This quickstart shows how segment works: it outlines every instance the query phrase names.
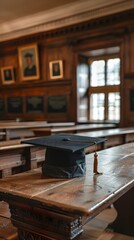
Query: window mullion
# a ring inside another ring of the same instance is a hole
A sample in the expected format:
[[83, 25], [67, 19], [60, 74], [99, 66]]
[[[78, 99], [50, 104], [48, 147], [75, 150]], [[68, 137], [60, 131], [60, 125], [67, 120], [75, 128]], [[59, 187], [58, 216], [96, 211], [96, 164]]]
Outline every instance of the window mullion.
[[105, 120], [108, 120], [108, 93], [106, 93], [105, 96]]
[[105, 59], [105, 87], [107, 84], [107, 61]]

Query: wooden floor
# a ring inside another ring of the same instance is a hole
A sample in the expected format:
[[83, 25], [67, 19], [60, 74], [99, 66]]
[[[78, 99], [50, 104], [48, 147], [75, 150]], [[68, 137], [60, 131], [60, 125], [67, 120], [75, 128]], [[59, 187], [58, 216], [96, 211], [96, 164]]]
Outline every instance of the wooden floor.
[[85, 225], [83, 234], [81, 236], [76, 239], [79, 240], [134, 240], [134, 237], [129, 237], [129, 236], [116, 233], [113, 232], [107, 229], [106, 229], [108, 224], [114, 220], [116, 216], [116, 212], [114, 208], [112, 207], [110, 208], [108, 208], [101, 213], [95, 218], [89, 222], [89, 223]]
[[17, 240], [17, 233], [16, 229], [12, 224], [10, 220], [10, 211], [7, 203], [6, 203], [2, 201], [1, 203], [0, 201], [0, 240]]
[[[110, 208], [108, 208], [105, 210], [95, 218], [85, 225], [84, 230], [84, 231], [81, 236], [78, 237], [77, 240], [134, 240], [134, 237], [130, 237], [125, 235], [120, 234], [111, 232], [110, 230], [105, 230], [108, 224], [114, 220], [116, 216], [116, 212], [114, 208], [112, 207]], [[9, 209], [7, 203], [3, 204], [3, 208], [1, 209], [1, 213], [0, 215], [5, 215], [5, 219], [4, 222], [0, 221], [0, 236], [0, 240], [17, 240], [17, 237], [16, 228], [12, 226], [10, 221], [9, 220], [10, 214]], [[1, 232], [3, 232], [5, 237], [1, 236]], [[7, 221], [6, 219], [7, 217]], [[5, 228], [5, 232], [4, 230]]]

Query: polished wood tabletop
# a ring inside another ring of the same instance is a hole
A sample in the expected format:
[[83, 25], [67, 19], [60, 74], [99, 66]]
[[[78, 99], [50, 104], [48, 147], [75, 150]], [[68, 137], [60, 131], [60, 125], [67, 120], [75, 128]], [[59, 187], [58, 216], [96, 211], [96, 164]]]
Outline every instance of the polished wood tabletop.
[[103, 173], [102, 175], [93, 175], [93, 154], [87, 155], [87, 167], [86, 176], [80, 178], [66, 179], [49, 178], [41, 175], [41, 169], [38, 169], [13, 176], [9, 177], [10, 178], [0, 180], [0, 192], [4, 191], [12, 195], [20, 196], [26, 198], [28, 198], [46, 203], [46, 205], [53, 207], [58, 207], [62, 209], [62, 207], [70, 212], [75, 210], [82, 213], [84, 215], [90, 215], [92, 207], [98, 208], [97, 203], [103, 197], [102, 201], [108, 196], [109, 200], [114, 197], [113, 192], [119, 188], [123, 188], [124, 184], [130, 186], [128, 185], [134, 184], [134, 172], [132, 168], [134, 159], [134, 144], [131, 143], [126, 146], [121, 146], [109, 149], [104, 150], [99, 152], [99, 171]]
[[4, 133], [4, 140], [8, 140], [13, 139], [27, 137], [34, 137], [33, 127], [34, 128], [53, 128], [58, 128], [60, 126], [67, 127], [74, 126], [75, 123], [73, 122], [50, 123], [48, 123], [45, 121], [32, 121], [26, 122], [8, 121], [6, 122], [0, 122], [0, 131]]
[[106, 129], [94, 131], [91, 131], [78, 133], [78, 135], [90, 137], [103, 137], [107, 139], [107, 141], [106, 141], [102, 144], [101, 149], [111, 147], [118, 145], [124, 144], [130, 142], [134, 142], [134, 127], [128, 127], [124, 128], [120, 128]]
[[[35, 215], [40, 214], [40, 211], [45, 211], [44, 214], [50, 214], [50, 218], [54, 218], [59, 219], [60, 225], [63, 220], [63, 225], [72, 220], [78, 221], [80, 226], [76, 226], [78, 235], [82, 230], [82, 226], [88, 221], [98, 214], [109, 205], [114, 202], [131, 189], [133, 189], [134, 183], [134, 173], [133, 169], [134, 153], [134, 143], [131, 143], [101, 151], [98, 153], [99, 157], [99, 162], [98, 171], [103, 174], [95, 175], [93, 173], [93, 154], [86, 156], [87, 170], [85, 176], [79, 178], [67, 179], [59, 179], [42, 176], [41, 169], [38, 169], [23, 173], [0, 180], [0, 198], [10, 203], [12, 207], [15, 203], [15, 209], [18, 204], [19, 209], [17, 214], [21, 214], [25, 219], [26, 223], [29, 224], [29, 218], [24, 209], [26, 208], [30, 213], [30, 220], [31, 218], [31, 210], [33, 215], [34, 215], [33, 209], [37, 209]], [[16, 215], [12, 209], [13, 214], [12, 218], [14, 218], [13, 223], [18, 226]], [[70, 230], [69, 234], [71, 234], [70, 238], [66, 235], [65, 239], [69, 239], [74, 238], [74, 232]], [[63, 234], [61, 227], [59, 227], [58, 234]], [[35, 224], [39, 223], [40, 219], [35, 219]], [[49, 234], [53, 231], [52, 222], [50, 228], [51, 230]], [[63, 238], [58, 238], [56, 233], [54, 233], [56, 237], [53, 239], [61, 239]], [[32, 221], [32, 227], [34, 227], [33, 219]], [[125, 205], [127, 210], [127, 204]]]
[[[88, 132], [84, 133], [84, 136], [97, 137], [106, 137], [106, 136], [108, 137], [117, 135], [132, 134], [134, 133], [134, 127], [127, 127], [125, 128], [120, 128], [106, 129], [95, 131]], [[83, 133], [80, 133], [80, 135], [83, 135]]]
[[115, 124], [79, 124], [72, 126], [56, 127], [50, 128], [52, 127], [42, 128], [34, 128], [33, 130], [36, 136], [44, 136], [53, 134], [62, 133], [77, 133], [90, 131], [90, 132], [95, 130], [106, 129], [114, 128], [116, 127]]
[[22, 122], [10, 121], [12, 122], [8, 121], [10, 122], [0, 122], [0, 129], [17, 129], [26, 128], [41, 127], [60, 127], [58, 126], [69, 127], [74, 125], [74, 123], [72, 122], [67, 122], [63, 123], [65, 122], [60, 123], [56, 122], [58, 123], [48, 123], [45, 121], [34, 121]]

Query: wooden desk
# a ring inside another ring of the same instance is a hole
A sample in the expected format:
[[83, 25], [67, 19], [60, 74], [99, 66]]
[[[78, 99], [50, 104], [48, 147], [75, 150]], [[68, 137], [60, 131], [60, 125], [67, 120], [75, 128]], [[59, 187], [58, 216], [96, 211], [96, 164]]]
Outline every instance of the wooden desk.
[[66, 123], [48, 123], [45, 121], [33, 121], [31, 122], [1, 122], [0, 125], [0, 129], [1, 133], [3, 130], [3, 136], [5, 133], [5, 139], [8, 140], [16, 138], [33, 137], [34, 137], [34, 133], [32, 129], [35, 128], [44, 128], [49, 127], [54, 128], [52, 127], [67, 126], [72, 126], [75, 124], [70, 122]]
[[106, 139], [108, 140], [101, 144], [100, 148], [102, 149], [115, 146], [117, 145], [126, 144], [124, 143], [134, 142], [134, 127], [129, 127], [125, 128], [117, 128], [113, 129], [101, 130], [89, 132], [80, 133], [77, 135], [92, 137], [101, 137], [108, 138]]
[[1, 131], [0, 134], [0, 140], [1, 140], [5, 139], [6, 135], [7, 134], [3, 131]]
[[[38, 167], [42, 165], [42, 163], [45, 159], [45, 148], [39, 146], [35, 146], [27, 144], [23, 144], [19, 143], [20, 140], [10, 140], [9, 142], [13, 141], [14, 143], [15, 144], [5, 146], [4, 144], [9, 141], [2, 141], [0, 143], [0, 179], [11, 175], [14, 174], [30, 170]], [[1, 147], [1, 144], [4, 142], [4, 143]]]
[[78, 125], [62, 127], [50, 128], [51, 127], [47, 128], [34, 128], [33, 130], [35, 134], [35, 136], [45, 136], [53, 134], [62, 133], [78, 133], [82, 132], [93, 131], [103, 129], [115, 128], [115, 125], [113, 124], [82, 124]]
[[104, 173], [101, 175], [93, 175], [93, 154], [87, 155], [87, 168], [86, 175], [83, 177], [71, 179], [58, 179], [42, 176], [40, 168], [38, 169], [23, 173], [0, 180], [0, 199], [9, 203], [12, 223], [18, 228], [19, 239], [22, 240], [26, 239], [57, 240], [78, 239], [78, 236], [82, 233], [84, 224], [85, 224], [97, 215], [104, 209], [113, 203], [117, 211], [117, 217], [111, 226], [115, 231], [134, 236], [134, 230], [133, 226], [134, 218], [134, 200], [134, 172], [132, 166], [133, 166], [134, 152], [134, 143], [130, 143], [124, 145], [100, 151], [99, 156], [99, 170]]
[[5, 133], [6, 135], [5, 139], [7, 140], [17, 138], [30, 137], [34, 137], [34, 134], [32, 130], [33, 127], [44, 127], [46, 126], [46, 122], [42, 122], [38, 121], [40, 122], [7, 122], [3, 123], [5, 122], [0, 123], [0, 131], [6, 132]]

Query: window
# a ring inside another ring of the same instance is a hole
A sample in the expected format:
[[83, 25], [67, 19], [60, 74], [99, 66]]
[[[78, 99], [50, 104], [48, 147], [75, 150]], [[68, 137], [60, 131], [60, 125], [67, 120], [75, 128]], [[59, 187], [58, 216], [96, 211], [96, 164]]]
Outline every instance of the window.
[[106, 68], [107, 72], [107, 85], [116, 85], [120, 84], [120, 59], [118, 58], [114, 58], [116, 59], [108, 59], [106, 63], [107, 63], [107, 70]]
[[120, 59], [117, 57], [104, 57], [106, 58], [90, 60], [90, 78], [89, 99], [89, 119], [92, 120], [115, 120], [119, 121], [120, 119]]
[[91, 86], [104, 86], [105, 84], [105, 62], [104, 60], [101, 60], [97, 61], [93, 61], [91, 65]]
[[119, 120], [120, 116], [120, 95], [117, 91], [117, 93], [109, 93], [108, 96], [108, 114], [109, 120]]
[[104, 118], [104, 101], [105, 95], [102, 93], [97, 94], [95, 93], [96, 94], [91, 94], [91, 106], [90, 110], [91, 118], [94, 120], [103, 120]]

